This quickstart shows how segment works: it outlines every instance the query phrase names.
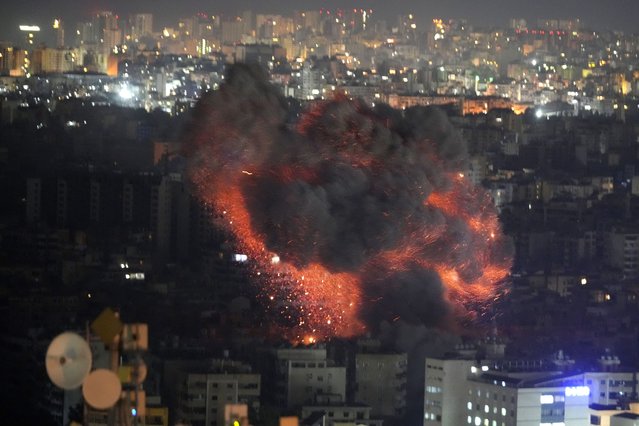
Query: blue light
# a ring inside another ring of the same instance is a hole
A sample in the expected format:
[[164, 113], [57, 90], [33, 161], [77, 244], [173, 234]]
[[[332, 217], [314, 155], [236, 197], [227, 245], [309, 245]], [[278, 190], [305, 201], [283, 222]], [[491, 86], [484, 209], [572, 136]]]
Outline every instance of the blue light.
[[137, 412], [136, 408], [132, 408], [131, 411], [132, 416], [135, 417], [137, 416]]
[[590, 395], [590, 391], [589, 387], [585, 386], [576, 386], [572, 387], [566, 387], [565, 390], [565, 396], [569, 397], [588, 396]]

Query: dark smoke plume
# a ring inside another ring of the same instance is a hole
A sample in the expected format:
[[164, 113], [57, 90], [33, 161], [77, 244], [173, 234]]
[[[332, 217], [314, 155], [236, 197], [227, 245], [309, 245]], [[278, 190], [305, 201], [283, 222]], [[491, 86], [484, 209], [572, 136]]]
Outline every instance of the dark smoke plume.
[[[364, 299], [361, 314], [369, 325], [398, 318], [412, 324], [437, 324], [450, 313], [442, 280], [428, 265], [435, 262], [453, 265], [464, 280], [482, 274], [477, 244], [485, 244], [470, 228], [465, 217], [457, 217], [425, 203], [431, 193], [450, 191], [454, 184], [452, 177], [465, 169], [467, 158], [466, 146], [443, 113], [435, 108], [415, 107], [401, 113], [385, 106], [371, 108], [360, 102], [338, 98], [317, 104], [292, 124], [284, 100], [259, 68], [245, 65], [232, 66], [219, 90], [206, 95], [197, 106], [187, 141], [191, 175], [202, 198], [212, 202], [216, 195], [206, 188], [214, 184], [219, 188], [226, 182], [236, 182], [250, 212], [250, 226], [256, 234], [262, 236], [268, 249], [293, 265], [321, 264], [330, 271], [353, 273], [360, 277]], [[489, 260], [509, 264], [508, 245], [501, 234], [488, 255]], [[396, 265], [389, 253], [413, 245], [415, 260]]]

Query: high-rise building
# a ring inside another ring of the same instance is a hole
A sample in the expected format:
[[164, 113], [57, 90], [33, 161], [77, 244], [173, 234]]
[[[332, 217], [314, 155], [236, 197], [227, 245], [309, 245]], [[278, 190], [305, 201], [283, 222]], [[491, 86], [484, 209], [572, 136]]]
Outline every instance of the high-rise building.
[[242, 21], [244, 24], [244, 30], [243, 30], [245, 34], [254, 35], [256, 28], [256, 15], [251, 10], [247, 10], [242, 12]]
[[38, 42], [36, 37], [40, 31], [40, 27], [36, 25], [19, 25], [19, 28], [25, 38], [25, 45], [26, 49], [31, 49], [36, 46]]
[[356, 383], [355, 402], [367, 404], [372, 407], [371, 415], [375, 417], [400, 417], [404, 415], [406, 406], [407, 362], [407, 354], [366, 354], [362, 353], [356, 355]]
[[466, 424], [467, 414], [459, 408], [465, 406], [467, 393], [467, 377], [476, 361], [464, 359], [442, 359], [426, 358], [424, 413], [424, 426], [450, 426]]
[[300, 94], [300, 98], [305, 100], [318, 99], [322, 96], [322, 90], [325, 79], [320, 69], [314, 67], [312, 63], [307, 61], [305, 62], [301, 73], [302, 81]]
[[75, 46], [92, 45], [96, 43], [96, 36], [94, 27], [93, 22], [81, 22], [76, 25], [75, 39]]
[[34, 50], [31, 56], [32, 68], [33, 73], [38, 74], [45, 73], [64, 73], [72, 70], [76, 64], [76, 54], [73, 49], [55, 48], [49, 48], [42, 46]]
[[178, 25], [180, 36], [184, 39], [189, 39], [195, 37], [194, 33], [196, 25], [196, 20], [193, 16], [189, 18], [183, 18], [178, 21]]
[[370, 9], [359, 9], [355, 8], [346, 10], [342, 16], [343, 23], [346, 28], [350, 33], [355, 34], [360, 33], [367, 30], [370, 26], [371, 18], [373, 11]]
[[406, 15], [399, 15], [397, 22], [398, 23], [397, 32], [398, 34], [404, 42], [411, 43], [416, 42], [418, 37], [416, 16], [411, 13]]
[[153, 32], [153, 15], [150, 13], [139, 13], [131, 15], [129, 20], [130, 30], [130, 35], [132, 40], [137, 40], [142, 37], [151, 35]]
[[309, 29], [315, 32], [320, 33], [320, 24], [322, 19], [322, 15], [320, 11], [314, 10], [310, 11], [306, 11], [300, 12], [295, 16], [296, 26], [297, 29]]
[[7, 43], [0, 43], [0, 74], [5, 75], [19, 76], [24, 75], [24, 61], [27, 57], [24, 50]]
[[60, 48], [65, 47], [65, 34], [63, 21], [59, 18], [55, 18], [53, 21], [52, 26], [55, 36], [55, 47]]
[[221, 24], [221, 39], [222, 43], [227, 44], [236, 44], [240, 42], [244, 33], [244, 29], [245, 27], [242, 19], [238, 17], [234, 20], [228, 21], [223, 21]]
[[119, 17], [110, 11], [99, 11], [93, 18], [93, 27], [95, 40], [102, 54], [112, 51], [115, 46], [121, 44], [122, 38], [122, 34], [118, 24]]

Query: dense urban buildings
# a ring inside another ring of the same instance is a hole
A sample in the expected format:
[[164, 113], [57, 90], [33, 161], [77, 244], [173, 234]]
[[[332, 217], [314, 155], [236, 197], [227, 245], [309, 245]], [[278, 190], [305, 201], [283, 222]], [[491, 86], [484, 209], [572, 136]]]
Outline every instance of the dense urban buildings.
[[[149, 325], [149, 348], [143, 355], [148, 374], [141, 385], [145, 399], [134, 414], [146, 425], [231, 425], [235, 415], [254, 425], [445, 425], [506, 426], [639, 425], [639, 34], [593, 29], [579, 19], [510, 20], [500, 27], [481, 27], [469, 19], [423, 19], [407, 10], [392, 19], [382, 19], [369, 8], [267, 14], [246, 10], [234, 14], [196, 13], [160, 26], [150, 10], [126, 16], [104, 9], [78, 23], [52, 16], [49, 22], [19, 23], [22, 38], [0, 42], [0, 279], [2, 376], [6, 382], [0, 394], [0, 424], [110, 424], [109, 412], [85, 408], [80, 390], [62, 391], [48, 381], [43, 356], [52, 337], [68, 329], [86, 335], [87, 325], [108, 306], [129, 322]], [[327, 99], [353, 99], [375, 112], [390, 106], [400, 116], [417, 107], [440, 107], [468, 149], [461, 177], [485, 189], [514, 248], [513, 265], [503, 291], [475, 317], [439, 328], [396, 320], [382, 323], [375, 332], [347, 339], [289, 341], [267, 330], [279, 320], [264, 310], [251, 260], [224, 226], [227, 216], [196, 196], [186, 168], [185, 142], [200, 98], [224, 85], [230, 68], [239, 63], [258, 64], [286, 106], [285, 122], [295, 124], [302, 111]], [[96, 367], [133, 361], [115, 359], [95, 337], [90, 341]], [[134, 386], [131, 369], [123, 368], [120, 376], [125, 386]]]

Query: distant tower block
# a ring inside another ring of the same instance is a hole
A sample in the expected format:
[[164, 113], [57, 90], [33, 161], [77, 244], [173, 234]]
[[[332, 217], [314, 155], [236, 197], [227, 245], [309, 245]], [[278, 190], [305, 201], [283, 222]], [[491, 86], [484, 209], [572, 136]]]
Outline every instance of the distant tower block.
[[40, 27], [36, 25], [19, 25], [20, 31], [24, 33], [27, 47], [30, 51], [36, 44], [36, 34], [40, 32]]
[[17, 64], [17, 67], [21, 69], [22, 75], [30, 76], [31, 68], [31, 61], [30, 57], [36, 45], [36, 36], [40, 31], [40, 27], [35, 25], [19, 25], [20, 31], [25, 34], [26, 47], [25, 51], [25, 55], [22, 64]]
[[65, 39], [64, 26], [62, 21], [60, 18], [56, 18], [53, 20], [52, 27], [54, 31], [56, 47], [61, 48], [65, 46]]

